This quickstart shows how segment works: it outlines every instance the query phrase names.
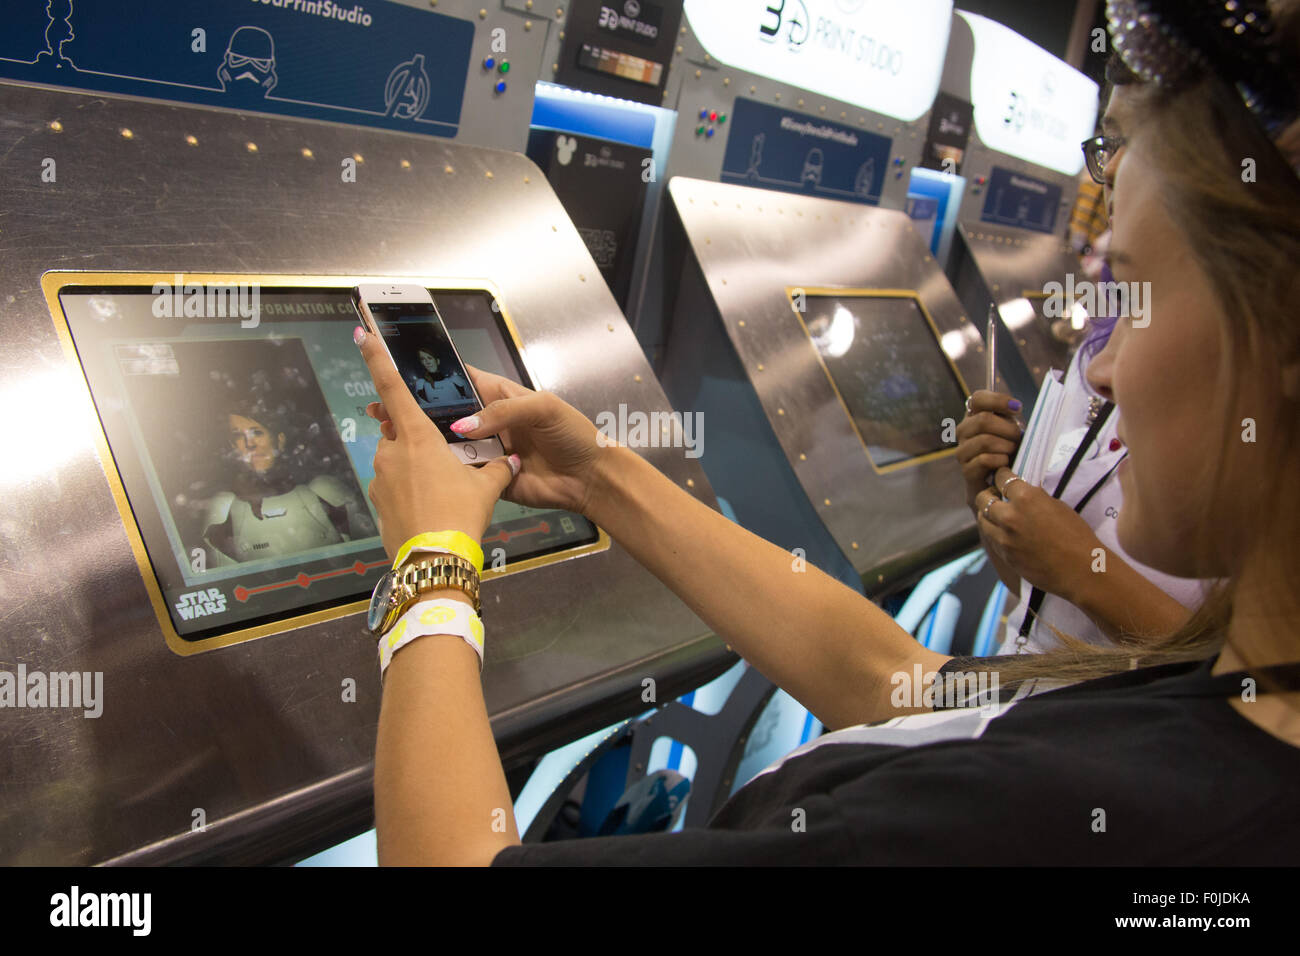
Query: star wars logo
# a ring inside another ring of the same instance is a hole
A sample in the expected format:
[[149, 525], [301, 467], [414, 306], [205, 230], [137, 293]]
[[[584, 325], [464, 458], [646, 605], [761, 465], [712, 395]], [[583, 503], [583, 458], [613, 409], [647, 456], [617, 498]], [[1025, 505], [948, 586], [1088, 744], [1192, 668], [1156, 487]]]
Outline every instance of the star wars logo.
[[190, 620], [196, 617], [206, 616], [226, 611], [226, 598], [219, 588], [213, 587], [202, 590], [184, 593], [180, 595], [175, 605], [176, 610], [183, 620]]

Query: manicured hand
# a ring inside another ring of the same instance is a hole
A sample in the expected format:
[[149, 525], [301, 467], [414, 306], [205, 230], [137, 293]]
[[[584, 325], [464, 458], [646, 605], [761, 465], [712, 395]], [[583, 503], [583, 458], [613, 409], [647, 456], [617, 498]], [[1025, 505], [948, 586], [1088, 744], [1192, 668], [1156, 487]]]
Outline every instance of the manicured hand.
[[1009, 468], [1017, 452], [1022, 436], [1022, 430], [1014, 419], [1021, 406], [1019, 402], [1006, 394], [984, 390], [973, 391], [968, 404], [968, 412], [957, 427], [957, 457], [965, 483], [968, 506], [974, 508], [976, 496], [988, 488], [991, 477], [1000, 468]]
[[[530, 507], [557, 508], [589, 515], [592, 493], [596, 483], [597, 466], [607, 449], [601, 444], [598, 430], [583, 414], [549, 392], [535, 392], [511, 380], [467, 365], [467, 370], [485, 407], [480, 413], [453, 424], [453, 429], [468, 438], [479, 439], [497, 434], [504, 446], [517, 454], [523, 464], [519, 474], [504, 494], [507, 499]], [[380, 421], [385, 434], [392, 424], [385, 403], [370, 403], [366, 413]]]
[[404, 542], [418, 533], [448, 530], [462, 531], [478, 542], [483, 538], [497, 500], [516, 477], [520, 458], [498, 459], [477, 467], [463, 464], [451, 451], [441, 433], [417, 403], [378, 341], [359, 327], [353, 333], [382, 402], [371, 404], [382, 408], [381, 437], [373, 462], [375, 475], [368, 493], [380, 516], [380, 531], [386, 551], [393, 557]]
[[1004, 467], [995, 472], [994, 487], [985, 489], [976, 496], [975, 507], [981, 533], [987, 546], [994, 548], [1000, 558], [1026, 581], [1044, 591], [1071, 600], [1091, 572], [1094, 556], [1093, 549], [1101, 546], [1092, 528], [1068, 505], [1022, 479], [1017, 479], [1009, 468]]

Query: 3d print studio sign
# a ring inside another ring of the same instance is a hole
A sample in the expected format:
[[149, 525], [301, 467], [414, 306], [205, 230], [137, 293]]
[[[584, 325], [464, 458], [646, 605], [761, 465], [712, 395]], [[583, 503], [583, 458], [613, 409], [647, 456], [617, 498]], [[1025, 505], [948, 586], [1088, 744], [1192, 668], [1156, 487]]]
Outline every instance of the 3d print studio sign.
[[122, 0], [6, 0], [0, 40], [0, 77], [75, 88], [447, 136], [457, 134], [474, 31], [472, 22], [386, 0], [366, 2], [321, 0], [134, 0], [130, 16], [122, 16]]
[[691, 27], [711, 57], [725, 64], [908, 122], [927, 112], [938, 90], [952, 16], [952, 0], [915, 0], [903, 6], [890, 0], [739, 0], [725, 4], [712, 0], [687, 0], [684, 8]]

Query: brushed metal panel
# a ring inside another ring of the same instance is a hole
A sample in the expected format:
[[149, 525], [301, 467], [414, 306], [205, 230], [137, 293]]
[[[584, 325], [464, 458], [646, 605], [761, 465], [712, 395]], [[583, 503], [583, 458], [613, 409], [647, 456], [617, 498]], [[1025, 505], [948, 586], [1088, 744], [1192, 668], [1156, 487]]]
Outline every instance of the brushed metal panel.
[[[953, 290], [905, 214], [891, 210], [677, 177], [667, 187], [720, 318], [793, 471], [837, 544], [859, 574], [901, 562], [932, 545], [973, 528], [955, 458], [950, 456], [884, 473], [875, 471], [790, 304], [786, 288], [834, 287], [915, 290], [931, 316], [948, 355], [970, 388], [984, 387], [984, 349], [981, 334], [967, 318]], [[689, 335], [691, 330], [674, 328], [673, 334]]]
[[[165, 647], [94, 447], [98, 422], [79, 369], [65, 359], [40, 288], [45, 270], [141, 271], [479, 277], [493, 281], [510, 307], [538, 387], [554, 391], [590, 416], [607, 409], [669, 410], [667, 401], [589, 254], [541, 172], [522, 155], [416, 136], [0, 83], [0, 388], [17, 423], [17, 446], [0, 467], [0, 668], [104, 672], [104, 712], [97, 720], [62, 709], [0, 709], [0, 863], [93, 863], [169, 840], [172, 859], [199, 854], [206, 842], [273, 805], [280, 816], [300, 795], [317, 809], [371, 765], [380, 691], [373, 651], [359, 614], [183, 659]], [[578, 714], [575, 700], [628, 714], [640, 709], [640, 678], [671, 679], [715, 660], [720, 671], [731, 660], [699, 620], [616, 544], [610, 550], [484, 583], [483, 602], [489, 633], [484, 691], [502, 751], [517, 753]], [[644, 452], [655, 465], [712, 507], [714, 498], [699, 464], [666, 447]], [[361, 155], [356, 182], [341, 181], [341, 159]], [[210, 830], [191, 833], [194, 809], [203, 809]], [[343, 703], [341, 685], [356, 680], [358, 703]], [[57, 161], [57, 181], [41, 182], [46, 157]]]

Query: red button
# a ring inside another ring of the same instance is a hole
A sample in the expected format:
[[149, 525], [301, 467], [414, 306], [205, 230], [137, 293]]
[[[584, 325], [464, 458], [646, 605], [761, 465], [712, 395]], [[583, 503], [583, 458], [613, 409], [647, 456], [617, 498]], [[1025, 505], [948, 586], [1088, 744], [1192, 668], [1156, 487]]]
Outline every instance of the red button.
[[711, 122], [716, 122], [718, 114], [714, 111], [710, 113], [709, 118]]
[[1113, 438], [1109, 444], [1109, 450], [1112, 452], [1117, 451], [1123, 447], [1121, 441], [1117, 438]]

